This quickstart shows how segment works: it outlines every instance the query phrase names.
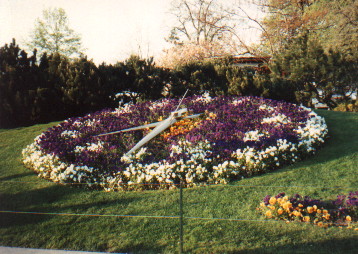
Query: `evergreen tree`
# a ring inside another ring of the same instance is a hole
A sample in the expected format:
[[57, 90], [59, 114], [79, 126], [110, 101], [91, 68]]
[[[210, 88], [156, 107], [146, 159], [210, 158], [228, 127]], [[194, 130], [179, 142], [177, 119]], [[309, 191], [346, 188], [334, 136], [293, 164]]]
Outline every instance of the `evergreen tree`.
[[29, 91], [34, 89], [34, 82], [36, 79], [35, 61], [36, 63], [36, 51], [33, 57], [29, 58], [28, 57], [26, 52], [20, 49], [14, 38], [12, 42], [0, 48], [0, 122], [0, 126], [7, 127], [15, 126], [19, 124], [26, 124], [30, 123], [31, 107], [31, 100]]
[[337, 102], [334, 98], [335, 95], [340, 95], [340, 97], [346, 100], [350, 99], [349, 95], [357, 91], [357, 83], [354, 77], [357, 77], [357, 63], [347, 59], [339, 52], [331, 50], [326, 53], [320, 44], [313, 40], [309, 40], [308, 33], [296, 39], [279, 54], [276, 55], [270, 67], [272, 71], [272, 77], [277, 80], [281, 80], [281, 82], [293, 82], [296, 87], [296, 97], [298, 101], [306, 105], [311, 106], [312, 99], [315, 98], [320, 102], [328, 105], [332, 109], [337, 106]]

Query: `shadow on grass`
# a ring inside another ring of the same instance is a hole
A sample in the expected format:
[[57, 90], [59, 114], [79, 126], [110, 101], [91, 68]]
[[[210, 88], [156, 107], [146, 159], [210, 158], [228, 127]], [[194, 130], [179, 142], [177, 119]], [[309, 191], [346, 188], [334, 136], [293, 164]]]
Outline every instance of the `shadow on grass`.
[[245, 253], [249, 254], [264, 253], [299, 253], [340, 253], [344, 254], [357, 253], [358, 245], [358, 237], [352, 237], [341, 239], [333, 239], [322, 241], [316, 241], [308, 242], [297, 244], [287, 244], [279, 246], [273, 246], [275, 247], [268, 246], [257, 248], [251, 250], [228, 252], [226, 253], [241, 253], [245, 254]]
[[[92, 191], [81, 188], [74, 188], [57, 185], [53, 185], [48, 187], [11, 194], [5, 193], [0, 193], [0, 210], [4, 211], [23, 212], [56, 213], [72, 213], [85, 214], [90, 213], [86, 210], [90, 210], [92, 213], [96, 211], [101, 211], [106, 208], [120, 203], [122, 207], [127, 205], [134, 201], [134, 198], [123, 197], [113, 200], [93, 200], [93, 195], [88, 195], [93, 201], [88, 202], [82, 195], [85, 191], [87, 194]], [[30, 214], [12, 213], [2, 213], [0, 217], [0, 227], [7, 227], [17, 225], [34, 224], [46, 220], [55, 215]], [[72, 200], [69, 202], [76, 202], [73, 204], [68, 204], [68, 200]], [[69, 197], [77, 194], [78, 198]]]
[[28, 170], [29, 171], [24, 173], [11, 175], [10, 176], [0, 177], [0, 181], [7, 181], [16, 179], [28, 176], [32, 176], [36, 174], [32, 171]]

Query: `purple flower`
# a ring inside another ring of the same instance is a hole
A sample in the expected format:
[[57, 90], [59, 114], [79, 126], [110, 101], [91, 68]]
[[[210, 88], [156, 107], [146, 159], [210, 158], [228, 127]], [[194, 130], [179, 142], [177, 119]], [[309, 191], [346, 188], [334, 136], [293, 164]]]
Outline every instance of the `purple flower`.
[[[221, 96], [207, 100], [199, 96], [184, 98], [183, 104], [191, 114], [203, 113], [195, 126], [183, 134], [173, 135], [166, 139], [160, 135], [146, 144], [147, 153], [142, 160], [143, 165], [165, 161], [171, 163], [181, 160], [186, 164], [191, 158], [186, 152], [171, 154], [171, 146], [178, 145], [180, 141], [188, 141], [194, 146], [199, 143], [208, 141], [211, 145], [211, 149], [204, 157], [211, 162], [205, 165], [211, 173], [216, 165], [233, 160], [233, 155], [236, 151], [251, 148], [257, 151], [263, 151], [277, 145], [278, 140], [284, 140], [298, 147], [301, 137], [296, 130], [301, 127], [305, 127], [311, 117], [309, 111], [293, 104], [256, 97], [239, 97]], [[87, 115], [83, 117], [71, 118], [47, 130], [37, 142], [43, 152], [47, 154], [54, 154], [64, 163], [95, 168], [104, 175], [111, 174], [124, 170], [127, 165], [120, 158], [150, 131], [149, 130], [128, 132], [98, 137], [98, 134], [111, 132], [159, 121], [159, 118], [166, 118], [178, 105], [179, 99], [164, 99], [156, 102], [144, 102], [133, 105], [128, 105], [124, 108], [114, 111], [107, 109]], [[267, 159], [265, 168], [253, 168], [249, 166], [242, 168], [236, 179], [256, 173], [274, 169], [282, 165], [292, 163], [293, 153], [289, 151], [283, 151], [280, 155], [279, 162]], [[299, 196], [293, 196], [292, 202], [305, 202], [312, 205], [317, 201]], [[344, 203], [357, 206], [357, 193], [353, 193]], [[307, 154], [302, 148], [297, 155], [303, 156]], [[259, 137], [250, 137], [251, 133], [261, 133]], [[321, 143], [317, 142], [316, 147]]]

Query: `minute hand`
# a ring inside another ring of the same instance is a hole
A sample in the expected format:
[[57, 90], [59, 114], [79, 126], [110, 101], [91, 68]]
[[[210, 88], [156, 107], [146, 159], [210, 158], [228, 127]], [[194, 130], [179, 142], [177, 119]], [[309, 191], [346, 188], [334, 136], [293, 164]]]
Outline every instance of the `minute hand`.
[[148, 134], [137, 143], [131, 150], [126, 153], [127, 156], [131, 154], [134, 151], [138, 149], [155, 137], [176, 122], [177, 122], [177, 119], [175, 117], [171, 116], [170, 117], [163, 121], [158, 125]]

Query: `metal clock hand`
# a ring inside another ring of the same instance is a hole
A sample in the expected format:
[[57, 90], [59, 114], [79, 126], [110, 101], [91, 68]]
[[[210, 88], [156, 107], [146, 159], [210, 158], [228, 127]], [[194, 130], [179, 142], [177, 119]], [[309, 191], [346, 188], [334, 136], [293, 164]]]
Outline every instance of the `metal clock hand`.
[[160, 122], [134, 127], [118, 131], [97, 135], [98, 137], [108, 135], [116, 134], [118, 133], [131, 131], [144, 129], [147, 128], [156, 127], [137, 143], [131, 150], [126, 153], [126, 155], [129, 155], [141, 147], [159, 134], [165, 130], [178, 121], [184, 119], [189, 119], [198, 117], [202, 114], [197, 114], [189, 116], [182, 117], [182, 113], [183, 114], [188, 111], [187, 110], [186, 108], [180, 110], [172, 112], [170, 116], [166, 119]]
[[144, 129], [148, 128], [152, 128], [155, 127], [161, 123], [162, 122], [156, 122], [154, 123], [148, 124], [140, 126], [130, 128], [117, 131], [101, 134], [97, 135], [97, 137], [109, 135], [125, 132], [131, 131]]
[[102, 136], [109, 135], [136, 130], [140, 130], [142, 129], [156, 127], [137, 143], [131, 150], [126, 153], [126, 155], [129, 155], [141, 147], [159, 134], [178, 121], [182, 120], [183, 119], [189, 119], [198, 117], [202, 114], [197, 114], [183, 117], [182, 115], [188, 111], [187, 108], [185, 108], [178, 110], [188, 90], [187, 90], [184, 95], [182, 99], [180, 100], [179, 104], [174, 112], [172, 112], [168, 118], [163, 121], [144, 125], [125, 129], [108, 133], [97, 135], [98, 137]]

